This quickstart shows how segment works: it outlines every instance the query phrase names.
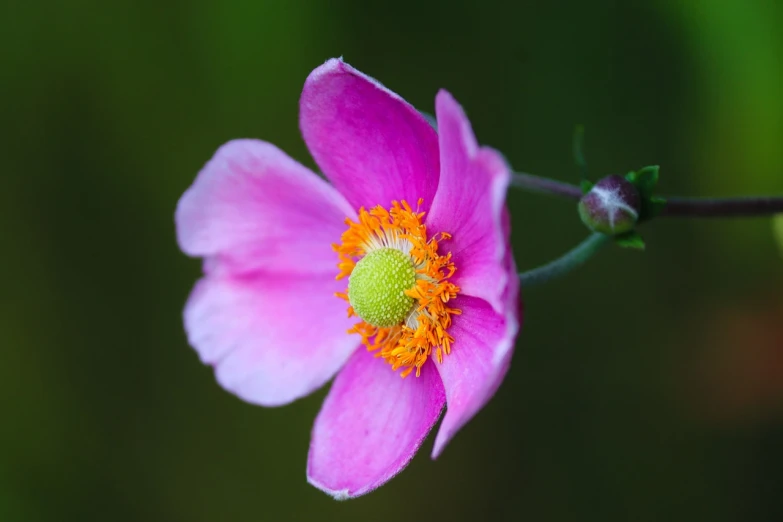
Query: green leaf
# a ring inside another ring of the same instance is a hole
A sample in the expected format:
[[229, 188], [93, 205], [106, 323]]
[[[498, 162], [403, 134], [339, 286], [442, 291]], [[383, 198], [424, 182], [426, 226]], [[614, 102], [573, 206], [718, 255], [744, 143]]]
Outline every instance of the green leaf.
[[613, 238], [616, 244], [624, 248], [630, 248], [640, 250], [645, 250], [645, 244], [641, 236], [635, 231], [632, 231], [618, 236], [616, 236]]
[[585, 159], [583, 150], [584, 140], [584, 125], [576, 125], [574, 129], [573, 140], [572, 147], [573, 145], [573, 155], [575, 164], [579, 169], [583, 179], [586, 179], [587, 171], [587, 164]]
[[585, 195], [593, 188], [594, 184], [588, 177], [588, 172], [586, 160], [584, 154], [584, 125], [575, 125], [574, 130], [572, 144], [572, 149], [574, 161], [579, 171], [580, 177], [580, 185], [583, 195]]
[[594, 184], [594, 183], [587, 179], [582, 179], [580, 183], [581, 188], [583, 195], [588, 193], [593, 188]]

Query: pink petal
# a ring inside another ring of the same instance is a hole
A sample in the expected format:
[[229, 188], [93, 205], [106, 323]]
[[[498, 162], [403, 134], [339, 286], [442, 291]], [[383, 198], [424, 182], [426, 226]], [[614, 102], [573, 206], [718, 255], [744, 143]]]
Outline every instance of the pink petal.
[[[455, 339], [451, 353], [443, 358], [443, 363], [438, 364], [434, 357], [431, 361], [435, 364], [443, 382], [447, 399], [447, 410], [437, 435], [431, 458], [437, 458], [451, 439], [492, 397], [502, 382], [509, 367], [519, 326], [518, 315], [518, 282], [511, 284], [504, 294], [507, 312], [505, 316], [498, 314], [486, 301], [470, 296], [457, 296], [454, 306], [462, 310], [462, 315], [455, 317], [449, 332]], [[513, 259], [510, 266], [513, 270]]]
[[415, 454], [439, 416], [445, 401], [443, 386], [434, 365], [425, 364], [419, 378], [412, 375], [403, 379], [383, 360], [361, 348], [352, 357], [337, 377], [315, 422], [310, 447], [307, 473], [309, 482], [337, 499], [345, 499], [365, 494], [388, 481], [405, 467]]
[[330, 245], [337, 242], [345, 228], [344, 219], [356, 215], [345, 199], [326, 182], [271, 144], [254, 140], [236, 140], [223, 145], [201, 171], [192, 185], [180, 199], [175, 216], [179, 243], [182, 250], [189, 255], [219, 258], [219, 263], [236, 273], [258, 270], [305, 273], [314, 272], [336, 274], [337, 258]]
[[440, 182], [430, 211], [426, 219], [428, 231], [432, 233], [449, 232], [453, 238], [442, 243], [444, 250], [451, 251], [457, 271], [452, 279], [461, 289], [461, 294], [479, 297], [489, 302], [496, 311], [502, 312], [502, 295], [507, 283], [507, 275], [503, 265], [507, 238], [501, 222], [510, 175], [508, 167], [500, 154], [486, 147], [479, 148], [469, 122], [462, 109], [448, 92], [440, 91], [436, 98], [436, 113], [438, 122], [441, 164]]
[[332, 59], [313, 71], [306, 81], [300, 100], [300, 126], [306, 143], [316, 162], [333, 184], [355, 208], [379, 205], [389, 207], [392, 201], [404, 199], [414, 207], [419, 198], [424, 198], [423, 211], [428, 208], [437, 187], [439, 168], [437, 134], [421, 114], [398, 95], [390, 91], [374, 79], [367, 76], [338, 59]]
[[292, 274], [256, 274], [251, 276], [229, 278], [208, 276], [196, 285], [185, 308], [184, 319], [189, 342], [198, 352], [203, 362], [214, 366], [217, 379], [222, 386], [246, 401], [266, 406], [282, 405], [308, 394], [328, 381], [357, 348], [357, 338], [346, 333], [353, 323], [347, 317], [345, 302], [333, 295], [335, 291], [344, 291], [345, 281], [335, 281], [331, 274], [296, 275]]

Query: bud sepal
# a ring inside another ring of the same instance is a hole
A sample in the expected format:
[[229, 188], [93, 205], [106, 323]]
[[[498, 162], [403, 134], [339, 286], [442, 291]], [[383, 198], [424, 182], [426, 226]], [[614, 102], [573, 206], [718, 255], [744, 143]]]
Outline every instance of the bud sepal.
[[640, 250], [645, 250], [645, 244], [643, 238], [634, 230], [620, 235], [613, 238], [616, 244], [624, 248], [630, 248]]
[[637, 171], [631, 171], [624, 178], [635, 186], [639, 193], [640, 201], [639, 222], [643, 222], [651, 219], [657, 216], [663, 210], [666, 205], [666, 200], [653, 194], [659, 179], [659, 166], [647, 166]]

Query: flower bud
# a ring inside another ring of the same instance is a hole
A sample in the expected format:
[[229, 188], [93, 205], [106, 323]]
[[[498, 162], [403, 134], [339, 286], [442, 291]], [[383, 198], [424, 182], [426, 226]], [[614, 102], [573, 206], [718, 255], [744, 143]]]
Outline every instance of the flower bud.
[[633, 230], [638, 219], [640, 208], [640, 196], [635, 186], [619, 175], [610, 175], [597, 182], [587, 194], [582, 197], [578, 206], [578, 210], [583, 223], [591, 230], [609, 235], [617, 235]]

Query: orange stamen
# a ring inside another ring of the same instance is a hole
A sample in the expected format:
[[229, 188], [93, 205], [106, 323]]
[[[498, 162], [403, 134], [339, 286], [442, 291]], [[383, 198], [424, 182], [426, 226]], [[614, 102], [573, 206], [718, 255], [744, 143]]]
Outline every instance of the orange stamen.
[[[377, 206], [368, 211], [363, 208], [359, 210], [358, 223], [346, 218], [347, 229], [342, 236], [342, 242], [333, 246], [339, 257], [337, 280], [350, 276], [357, 262], [369, 252], [377, 248], [398, 248], [409, 254], [416, 273], [416, 284], [404, 292], [415, 301], [407, 319], [402, 324], [389, 327], [377, 327], [361, 321], [348, 331], [359, 334], [368, 350], [373, 351], [391, 365], [393, 370], [401, 369], [400, 375], [404, 378], [415, 369], [417, 378], [421, 374], [421, 369], [434, 350], [436, 360], [441, 364], [444, 356], [450, 354], [454, 339], [448, 332], [453, 315], [459, 315], [462, 311], [448, 306], [449, 302], [457, 296], [461, 289], [447, 280], [456, 272], [450, 253], [443, 255], [438, 254], [439, 241], [451, 239], [450, 234], [442, 232], [427, 239], [426, 227], [422, 222], [425, 212], [414, 211], [406, 201], [393, 201], [390, 210]], [[349, 303], [348, 291], [335, 294]], [[348, 316], [357, 316], [349, 305]], [[420, 198], [418, 206], [424, 203]]]

